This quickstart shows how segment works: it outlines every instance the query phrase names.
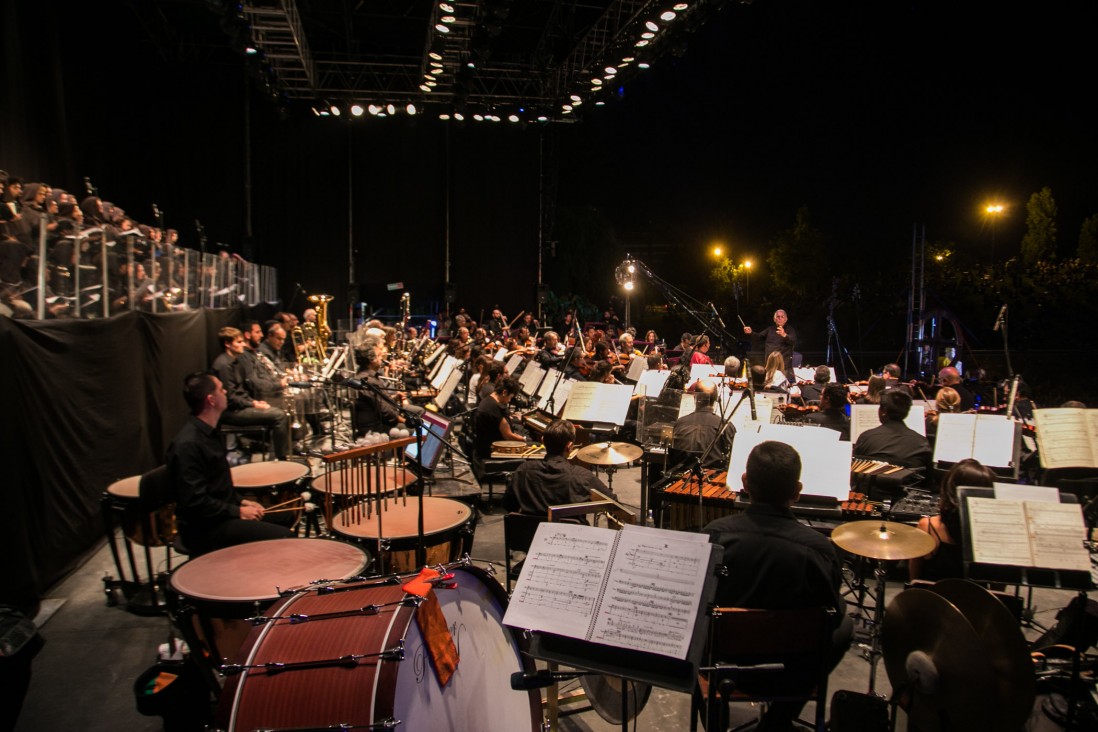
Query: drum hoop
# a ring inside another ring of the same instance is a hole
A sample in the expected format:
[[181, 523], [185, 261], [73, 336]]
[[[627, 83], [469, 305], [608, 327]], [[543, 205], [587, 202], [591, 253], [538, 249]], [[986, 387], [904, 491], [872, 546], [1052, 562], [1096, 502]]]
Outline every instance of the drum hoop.
[[[331, 530], [334, 534], [356, 540], [381, 541], [399, 540], [417, 537], [419, 533], [382, 534], [372, 533], [353, 534], [346, 530], [347, 524], [342, 524], [345, 530], [341, 530], [340, 517], [352, 511], [361, 510], [352, 508], [339, 512], [333, 516]], [[424, 497], [423, 501], [447, 501], [460, 505], [465, 511], [462, 518], [444, 526], [428, 530], [427, 526], [424, 527], [424, 537], [435, 536], [456, 531], [473, 519], [473, 512], [471, 508], [462, 502], [447, 498], [437, 497]], [[378, 520], [374, 517], [369, 519], [363, 519], [359, 524], [372, 530], [376, 528]], [[383, 528], [385, 519], [383, 514], [382, 523]]]
[[[283, 460], [265, 461], [257, 463], [247, 463], [231, 468], [230, 471], [234, 488], [239, 489], [243, 488], [248, 489], [264, 488], [283, 485], [301, 480], [309, 475], [311, 469], [307, 466], [293, 461]], [[270, 469], [272, 465], [277, 465], [276, 470], [282, 470], [284, 466], [295, 466], [294, 472], [300, 473], [291, 477], [285, 477], [277, 481], [238, 483], [238, 480], [247, 477], [249, 473], [261, 473], [261, 468], [252, 466], [263, 466], [263, 469]]]

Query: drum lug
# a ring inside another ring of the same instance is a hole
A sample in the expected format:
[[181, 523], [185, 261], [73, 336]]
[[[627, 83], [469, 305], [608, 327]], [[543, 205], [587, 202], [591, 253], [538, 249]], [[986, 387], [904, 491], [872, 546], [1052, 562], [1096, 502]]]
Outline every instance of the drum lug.
[[404, 644], [403, 638], [396, 647], [384, 651], [379, 654], [380, 658], [384, 660], [392, 660], [403, 661], [405, 657]]

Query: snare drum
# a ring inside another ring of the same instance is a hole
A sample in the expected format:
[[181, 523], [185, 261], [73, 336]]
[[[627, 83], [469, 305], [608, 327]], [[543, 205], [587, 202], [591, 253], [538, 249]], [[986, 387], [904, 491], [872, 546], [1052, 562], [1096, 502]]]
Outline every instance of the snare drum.
[[[347, 612], [347, 616], [295, 623], [287, 619], [272, 620], [254, 629], [236, 662], [244, 666], [305, 663], [309, 666], [270, 672], [265, 668], [250, 668], [228, 678], [218, 710], [218, 727], [228, 732], [261, 729], [324, 729], [331, 728], [381, 729], [387, 720], [399, 720], [399, 730], [511, 731], [540, 729], [540, 692], [511, 690], [510, 673], [533, 670], [533, 664], [523, 653], [521, 635], [501, 625], [507, 598], [500, 583], [475, 566], [453, 567], [457, 588], [433, 590], [461, 658], [447, 686], [441, 688], [415, 618], [418, 609], [395, 604], [405, 596], [399, 585], [387, 580], [339, 587], [333, 592], [304, 591], [272, 607], [269, 616], [310, 615]], [[403, 642], [403, 661], [375, 655], [399, 648]], [[362, 655], [355, 664], [335, 663], [335, 659]], [[381, 606], [375, 615], [360, 611], [371, 604]]]
[[[365, 545], [378, 559], [379, 569], [386, 572], [406, 572], [418, 569], [415, 556], [418, 534], [419, 497], [410, 497], [406, 500], [392, 499], [381, 503], [379, 524], [378, 503], [373, 501], [369, 517], [365, 508], [360, 507], [344, 511], [334, 517], [331, 528], [334, 534]], [[464, 503], [442, 497], [424, 497], [424, 539], [426, 550], [426, 564], [431, 565], [456, 561], [471, 549], [473, 534], [472, 509]]]
[[[309, 473], [309, 467], [301, 463], [289, 461], [265, 461], [261, 462], [241, 464], [231, 468], [233, 486], [241, 495], [257, 502], [267, 508], [288, 503], [299, 497], [302, 489], [301, 482]], [[299, 517], [303, 502], [299, 501], [286, 508], [297, 508], [290, 521], [277, 523], [292, 525]]]
[[215, 667], [235, 655], [252, 627], [243, 620], [260, 614], [286, 592], [321, 579], [341, 579], [360, 575], [370, 563], [369, 555], [358, 546], [327, 539], [278, 539], [230, 546], [195, 558], [183, 564], [172, 573], [169, 580], [172, 596], [180, 598], [180, 615], [191, 615], [191, 623], [183, 622], [184, 631], [193, 630], [195, 635], [187, 639], [193, 648], [205, 646]]

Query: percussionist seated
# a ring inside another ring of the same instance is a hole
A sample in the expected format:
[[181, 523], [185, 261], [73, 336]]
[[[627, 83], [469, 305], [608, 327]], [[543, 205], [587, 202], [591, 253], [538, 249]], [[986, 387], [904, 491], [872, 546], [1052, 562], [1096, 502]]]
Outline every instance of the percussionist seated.
[[167, 468], [171, 494], [176, 503], [176, 515], [183, 544], [195, 556], [228, 546], [253, 541], [291, 537], [291, 531], [286, 527], [264, 521], [264, 507], [258, 503], [243, 499], [235, 492], [223, 442], [216, 425], [226, 407], [226, 392], [219, 378], [208, 372], [198, 372], [185, 377], [183, 393], [192, 415], [173, 440], [167, 451]]
[[[790, 510], [801, 494], [801, 460], [795, 449], [784, 443], [764, 440], [750, 452], [741, 481], [751, 503], [745, 512], [715, 520], [705, 527], [711, 541], [724, 547], [723, 562], [729, 572], [719, 582], [715, 602], [717, 606], [764, 609], [794, 609], [824, 607], [836, 610], [831, 652], [827, 662], [831, 670], [839, 663], [851, 642], [853, 623], [846, 615], [846, 604], [839, 590], [842, 577], [839, 559], [830, 541], [817, 532], [799, 523]], [[774, 702], [757, 728], [761, 730], [792, 730], [792, 721], [800, 712], [804, 702]]]
[[504, 496], [504, 506], [508, 511], [546, 518], [550, 506], [566, 504], [589, 502], [592, 488], [614, 498], [607, 487], [592, 471], [568, 462], [567, 457], [573, 447], [576, 433], [574, 425], [570, 421], [557, 419], [550, 423], [542, 436], [546, 454], [544, 460], [527, 460], [514, 472]]

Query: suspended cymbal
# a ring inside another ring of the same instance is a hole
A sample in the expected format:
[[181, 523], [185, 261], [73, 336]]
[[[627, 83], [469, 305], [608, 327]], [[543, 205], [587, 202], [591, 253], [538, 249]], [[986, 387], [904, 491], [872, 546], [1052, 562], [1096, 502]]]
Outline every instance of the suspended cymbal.
[[908, 728], [926, 732], [950, 730], [1004, 729], [990, 725], [995, 705], [994, 685], [985, 646], [959, 609], [942, 596], [928, 590], [911, 589], [899, 593], [887, 607], [882, 625], [881, 641], [886, 669], [890, 682], [902, 699], [909, 716]]
[[584, 674], [579, 680], [588, 700], [597, 713], [607, 722], [614, 725], [620, 725], [622, 712], [621, 700], [622, 684], [626, 683], [628, 720], [634, 719], [645, 707], [649, 699], [652, 687], [648, 684], [641, 682], [627, 681], [615, 676], [600, 674]]
[[638, 446], [622, 442], [600, 442], [581, 448], [577, 454], [578, 459], [588, 464], [595, 465], [618, 465], [630, 463], [639, 458], [643, 455], [643, 449]]
[[925, 556], [934, 550], [938, 543], [936, 538], [914, 527], [894, 522], [870, 520], [850, 522], [839, 526], [832, 532], [831, 539], [839, 547], [853, 554], [873, 559], [888, 560], [899, 560]]
[[946, 599], [958, 608], [976, 632], [992, 671], [992, 682], [996, 693], [994, 709], [995, 717], [988, 719], [985, 726], [989, 729], [1021, 729], [1032, 712], [1036, 691], [1036, 679], [1028, 644], [1018, 622], [1002, 602], [984, 588], [970, 581], [961, 579], [947, 579], [938, 582], [928, 589]]

